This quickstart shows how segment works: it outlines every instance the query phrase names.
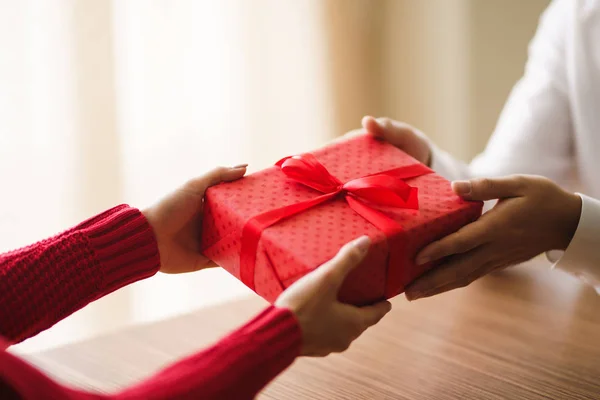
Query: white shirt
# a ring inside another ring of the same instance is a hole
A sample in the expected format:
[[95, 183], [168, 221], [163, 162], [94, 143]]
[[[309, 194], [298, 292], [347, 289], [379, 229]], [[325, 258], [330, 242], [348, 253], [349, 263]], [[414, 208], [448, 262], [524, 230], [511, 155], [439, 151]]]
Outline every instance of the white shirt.
[[555, 258], [556, 266], [591, 283], [600, 294], [600, 201], [595, 199], [600, 197], [600, 0], [554, 0], [541, 17], [537, 32], [530, 45], [525, 74], [513, 89], [486, 149], [468, 165], [460, 162], [433, 146], [432, 169], [451, 180], [482, 176], [493, 177], [519, 173], [545, 176], [572, 190], [574, 176], [581, 187], [582, 208], [579, 224], [569, 247]]

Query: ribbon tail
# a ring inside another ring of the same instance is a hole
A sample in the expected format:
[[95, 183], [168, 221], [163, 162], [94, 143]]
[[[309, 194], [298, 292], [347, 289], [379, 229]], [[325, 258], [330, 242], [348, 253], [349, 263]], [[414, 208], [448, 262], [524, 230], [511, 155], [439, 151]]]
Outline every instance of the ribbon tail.
[[418, 210], [419, 209], [418, 196], [418, 188], [414, 187], [411, 187], [410, 190], [408, 198], [406, 201], [405, 208], [408, 209]]
[[[385, 234], [387, 238], [393, 237], [403, 231], [402, 226], [398, 223], [384, 214], [370, 207], [359, 200], [351, 196], [346, 196], [346, 200], [351, 208]], [[389, 254], [386, 278], [386, 285], [384, 291], [385, 298], [390, 298], [398, 294], [403, 285], [403, 277], [406, 267], [403, 261], [405, 253], [402, 247], [394, 245], [389, 245], [389, 239], [388, 240], [388, 250]]]
[[263, 231], [270, 226], [275, 224], [285, 219], [326, 201], [336, 196], [338, 192], [332, 192], [304, 202], [294, 204], [265, 212], [249, 219], [244, 226], [242, 230], [242, 238], [240, 260], [240, 280], [251, 289], [255, 291], [255, 277], [256, 259], [259, 241]]
[[367, 176], [380, 175], [386, 175], [394, 177], [400, 179], [409, 179], [428, 174], [435, 172], [425, 165], [421, 163], [414, 164], [400, 167], [382, 172], [374, 174]]

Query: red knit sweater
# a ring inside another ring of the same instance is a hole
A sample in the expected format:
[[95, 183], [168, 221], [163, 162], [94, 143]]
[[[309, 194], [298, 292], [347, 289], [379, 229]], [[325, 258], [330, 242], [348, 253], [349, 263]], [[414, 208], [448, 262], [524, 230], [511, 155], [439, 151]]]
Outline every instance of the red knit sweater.
[[0, 255], [0, 337], [0, 371], [0, 399], [99, 399], [104, 398], [127, 399], [251, 399], [273, 378], [292, 363], [299, 353], [301, 341], [301, 331], [292, 313], [288, 310], [269, 307], [245, 325], [209, 348], [169, 366], [152, 377], [118, 393], [109, 395], [86, 392], [62, 386], [19, 358], [6, 351], [9, 343], [17, 343], [42, 331], [94, 300], [130, 283], [153, 275], [159, 270], [159, 256], [153, 232], [147, 221], [138, 210], [122, 205], [100, 214], [61, 234], [25, 248]]

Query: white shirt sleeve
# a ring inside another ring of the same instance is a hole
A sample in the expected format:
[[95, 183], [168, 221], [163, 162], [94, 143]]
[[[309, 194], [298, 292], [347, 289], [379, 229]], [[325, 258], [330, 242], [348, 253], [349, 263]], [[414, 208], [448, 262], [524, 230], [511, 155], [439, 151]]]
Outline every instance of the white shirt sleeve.
[[600, 295], [600, 201], [581, 194], [579, 194], [582, 200], [582, 209], [579, 223], [574, 236], [566, 251], [554, 251], [547, 254], [550, 261], [555, 262], [554, 266], [579, 278], [583, 281], [593, 286]]
[[433, 146], [432, 168], [446, 178], [453, 180], [484, 176], [489, 177], [517, 174], [543, 175], [561, 184], [568, 183], [572, 169], [573, 159], [572, 127], [566, 80], [564, 49], [566, 25], [568, 20], [567, 11], [572, 8], [571, 4], [572, 0], [554, 0], [541, 17], [539, 27], [529, 47], [529, 55], [524, 75], [514, 87], [501, 114], [495, 130], [491, 137], [485, 150], [468, 165], [458, 162], [446, 153]]
[[466, 179], [473, 177], [470, 166], [462, 161], [456, 159], [449, 154], [438, 147], [432, 142], [430, 142], [431, 154], [431, 169], [448, 180], [452, 181]]
[[[476, 157], [470, 165], [460, 162], [432, 144], [432, 169], [449, 180], [457, 180], [483, 176], [490, 177], [514, 174], [531, 174], [545, 176], [562, 185], [569, 186], [574, 161], [572, 127], [567, 91], [565, 64], [565, 31], [574, 2], [570, 0], [554, 0], [541, 17], [537, 32], [529, 47], [529, 55], [524, 75], [512, 90], [495, 130], [484, 152]], [[582, 195], [582, 210], [578, 227], [566, 252], [553, 252], [547, 256], [555, 261], [555, 266], [581, 278], [595, 287], [600, 292], [600, 201]], [[493, 204], [487, 201], [484, 210], [490, 209]]]

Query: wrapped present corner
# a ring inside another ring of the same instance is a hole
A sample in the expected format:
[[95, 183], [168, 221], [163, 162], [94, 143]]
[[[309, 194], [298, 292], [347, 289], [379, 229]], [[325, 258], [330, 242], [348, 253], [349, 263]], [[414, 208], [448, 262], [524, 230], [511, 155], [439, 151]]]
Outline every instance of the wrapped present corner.
[[233, 182], [220, 184], [208, 190], [205, 197], [202, 243], [202, 252], [268, 301], [273, 302], [282, 291], [298, 279], [333, 257], [344, 244], [363, 235], [371, 237], [372, 245], [363, 262], [348, 275], [340, 292], [340, 300], [358, 305], [364, 305], [402, 293], [408, 284], [432, 267], [434, 263], [416, 265], [413, 258], [424, 246], [461, 228], [481, 216], [482, 203], [465, 201], [452, 192], [449, 182], [397, 148], [366, 135], [336, 143], [310, 153], [285, 158], [273, 166]]

